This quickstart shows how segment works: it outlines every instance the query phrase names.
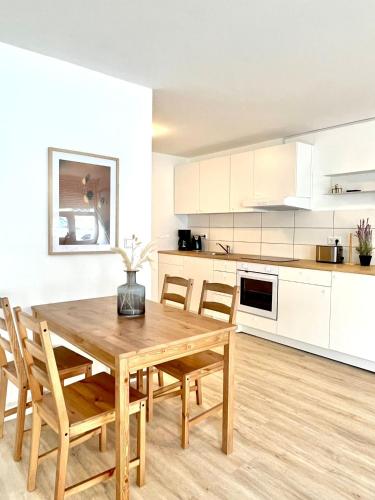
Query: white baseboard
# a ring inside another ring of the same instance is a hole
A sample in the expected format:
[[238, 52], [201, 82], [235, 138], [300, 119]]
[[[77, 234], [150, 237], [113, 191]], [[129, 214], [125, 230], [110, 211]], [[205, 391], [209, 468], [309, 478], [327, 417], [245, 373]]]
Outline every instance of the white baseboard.
[[332, 350], [319, 347], [275, 334], [270, 333], [245, 326], [240, 325], [237, 331], [252, 335], [281, 344], [327, 358], [373, 372], [375, 372], [375, 362], [352, 356]]

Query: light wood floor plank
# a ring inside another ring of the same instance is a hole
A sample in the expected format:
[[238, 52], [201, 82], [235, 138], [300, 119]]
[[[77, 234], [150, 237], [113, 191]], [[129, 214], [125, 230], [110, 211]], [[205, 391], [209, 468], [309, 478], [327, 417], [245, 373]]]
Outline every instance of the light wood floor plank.
[[[234, 452], [229, 458], [221, 452], [221, 420], [213, 417], [191, 429], [190, 448], [184, 451], [180, 447], [180, 400], [176, 398], [155, 405], [153, 422], [147, 426], [147, 458], [146, 485], [140, 489], [135, 485], [136, 473], [131, 472], [131, 499], [136, 500], [211, 500], [215, 499], [228, 500], [244, 499], [257, 500], [342, 500], [351, 499], [374, 500], [375, 492], [375, 375], [368, 372], [240, 333], [237, 338], [236, 367], [236, 398]], [[5, 437], [0, 442], [0, 482], [1, 500], [35, 499], [42, 500], [50, 498], [54, 479], [55, 461], [47, 461], [40, 466], [36, 491], [32, 494], [25, 492], [25, 486], [30, 433], [25, 437], [24, 460], [16, 464], [12, 459], [12, 446], [15, 427], [13, 421], [5, 424]], [[68, 470], [68, 484], [73, 483], [114, 464], [114, 428], [110, 426], [108, 433], [108, 452], [98, 453], [96, 439], [72, 450]], [[218, 373], [204, 380], [204, 409], [219, 402], [223, 376]], [[114, 498], [115, 482], [111, 481], [75, 496], [78, 500], [107, 499]], [[56, 445], [53, 433], [42, 428], [42, 450]], [[192, 393], [191, 407], [192, 413], [197, 410]], [[135, 422], [131, 422], [131, 435], [135, 436]], [[130, 451], [135, 454], [135, 439]]]

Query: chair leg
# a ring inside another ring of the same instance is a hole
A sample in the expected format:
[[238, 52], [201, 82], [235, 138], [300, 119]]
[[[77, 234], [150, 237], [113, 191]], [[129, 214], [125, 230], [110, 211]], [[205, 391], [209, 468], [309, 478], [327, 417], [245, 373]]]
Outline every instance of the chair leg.
[[201, 379], [197, 379], [195, 382], [196, 392], [196, 401], [197, 405], [202, 405], [202, 388]]
[[107, 426], [105, 425], [104, 424], [101, 428], [101, 432], [99, 435], [99, 448], [100, 452], [105, 452], [107, 449]]
[[7, 388], [8, 380], [2, 369], [0, 367], [0, 438], [4, 437], [3, 436], [3, 432], [5, 415], [6, 397], [7, 393]]
[[160, 370], [158, 370], [158, 381], [159, 387], [163, 387], [164, 385], [164, 373]]
[[34, 406], [32, 417], [32, 427], [31, 438], [30, 453], [28, 474], [27, 487], [27, 491], [34, 491], [36, 486], [36, 478], [38, 463], [39, 449], [41, 429], [42, 422], [38, 412]]
[[92, 376], [92, 364], [91, 364], [87, 366], [85, 372], [85, 378], [87, 378], [91, 376]]
[[147, 370], [147, 421], [151, 423], [153, 416], [153, 372], [152, 367], [148, 367]]
[[16, 432], [15, 440], [14, 453], [13, 457], [15, 461], [20, 461], [22, 457], [22, 450], [24, 433], [25, 421], [26, 408], [27, 400], [27, 387], [28, 386], [24, 385], [19, 388], [18, 401], [17, 411]]
[[181, 446], [183, 448], [188, 448], [189, 444], [189, 424], [190, 402], [190, 380], [189, 376], [184, 376], [182, 382], [182, 423]]
[[69, 433], [65, 433], [60, 435], [60, 439], [58, 452], [57, 463], [54, 500], [63, 500], [65, 495], [65, 488], [67, 471], [67, 467], [69, 451]]
[[140, 390], [138, 391], [143, 392], [143, 369], [137, 371], [137, 390]]
[[145, 481], [145, 465], [146, 455], [145, 451], [146, 443], [146, 405], [144, 401], [140, 404], [140, 411], [137, 416], [138, 420], [137, 437], [137, 457], [139, 457], [139, 465], [137, 468], [137, 485], [140, 487], [144, 485]]

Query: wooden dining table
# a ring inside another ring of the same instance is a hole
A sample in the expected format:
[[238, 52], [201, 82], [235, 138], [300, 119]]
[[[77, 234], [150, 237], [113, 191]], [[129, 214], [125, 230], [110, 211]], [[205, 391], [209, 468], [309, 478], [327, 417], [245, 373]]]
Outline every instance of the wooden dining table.
[[145, 317], [131, 318], [117, 315], [117, 296], [105, 297], [32, 306], [34, 316], [41, 320], [46, 320], [51, 331], [115, 371], [116, 386], [116, 499], [124, 500], [129, 498], [129, 393], [130, 373], [187, 355], [219, 347], [224, 347], [223, 406], [222, 433], [222, 451], [229, 455], [233, 450], [233, 401], [235, 325], [147, 300]]

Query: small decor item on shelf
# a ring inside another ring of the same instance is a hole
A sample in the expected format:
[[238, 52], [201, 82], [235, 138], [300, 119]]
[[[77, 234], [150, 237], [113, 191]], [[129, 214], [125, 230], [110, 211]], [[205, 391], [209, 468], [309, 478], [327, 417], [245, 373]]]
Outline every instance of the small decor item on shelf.
[[335, 184], [331, 189], [331, 194], [342, 194], [343, 190], [343, 188], [337, 184]]
[[372, 258], [372, 252], [373, 248], [372, 243], [372, 231], [371, 226], [368, 221], [369, 221], [368, 217], [367, 220], [361, 219], [357, 227], [356, 235], [358, 239], [358, 245], [356, 249], [359, 254], [360, 264], [363, 266], [369, 266]]
[[139, 317], [145, 315], [145, 287], [136, 282], [136, 274], [143, 266], [147, 262], [151, 262], [151, 255], [155, 249], [156, 244], [153, 240], [142, 248], [142, 243], [134, 234], [132, 236], [129, 250], [117, 247], [111, 248], [112, 252], [120, 254], [123, 260], [125, 267], [125, 271], [127, 274], [127, 283], [118, 287], [118, 299], [117, 304], [118, 314], [122, 316], [133, 317]]

